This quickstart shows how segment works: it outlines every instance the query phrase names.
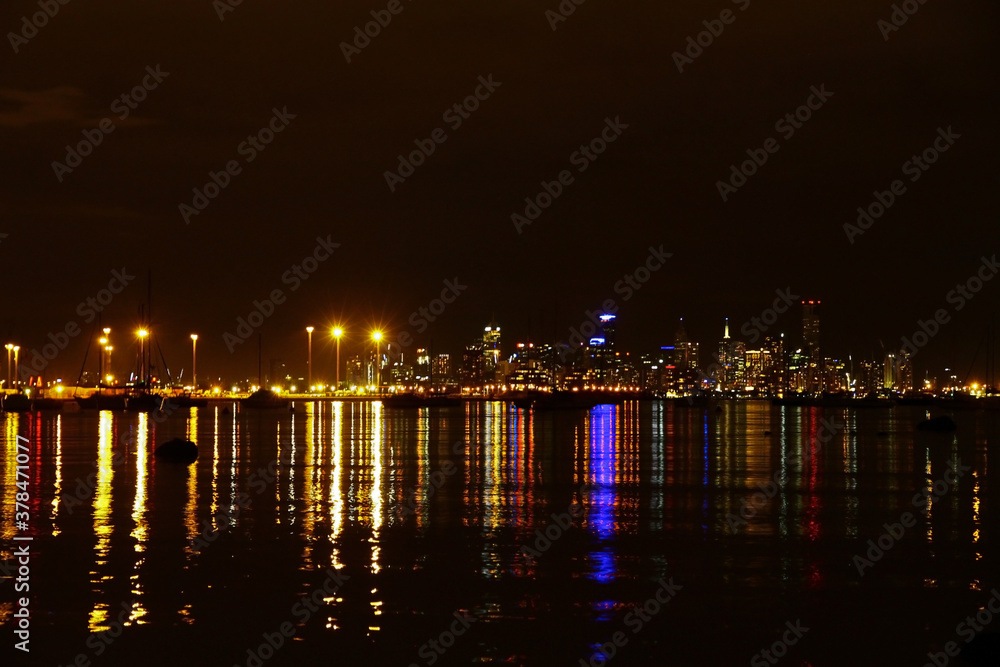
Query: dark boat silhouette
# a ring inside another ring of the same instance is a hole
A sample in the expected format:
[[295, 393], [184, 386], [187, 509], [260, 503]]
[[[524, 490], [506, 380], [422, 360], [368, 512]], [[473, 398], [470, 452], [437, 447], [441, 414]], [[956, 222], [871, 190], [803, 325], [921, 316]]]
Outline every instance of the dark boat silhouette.
[[268, 389], [259, 389], [246, 398], [240, 399], [240, 406], [247, 408], [259, 409], [286, 408], [290, 405], [290, 399], [285, 398]]
[[194, 407], [198, 408], [208, 406], [208, 398], [198, 398], [194, 397], [189, 394], [181, 394], [179, 395], [171, 396], [167, 398], [167, 402], [178, 407], [189, 408]]
[[3, 395], [2, 402], [2, 409], [6, 412], [29, 412], [31, 409], [31, 401], [29, 397], [22, 393], [12, 393]]
[[75, 397], [75, 400], [81, 409], [88, 409], [122, 411], [125, 410], [127, 395], [121, 391], [104, 392], [99, 390], [86, 397]]

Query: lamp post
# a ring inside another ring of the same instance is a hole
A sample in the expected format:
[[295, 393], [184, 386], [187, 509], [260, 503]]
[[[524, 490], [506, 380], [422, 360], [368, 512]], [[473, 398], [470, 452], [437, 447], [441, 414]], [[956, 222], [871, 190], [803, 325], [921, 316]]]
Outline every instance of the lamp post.
[[18, 379], [18, 368], [19, 346], [13, 346], [14, 358], [14, 382], [16, 387], [20, 387], [20, 383]]
[[145, 329], [140, 329], [137, 333], [140, 340], [140, 356], [139, 383], [144, 385], [145, 379], [145, 340], [148, 335], [148, 331]]
[[192, 381], [193, 391], [197, 391], [196, 372], [196, 345], [198, 338], [198, 334], [191, 334], [190, 337], [192, 341]]
[[111, 370], [111, 353], [114, 347], [108, 344], [104, 349], [107, 354], [107, 359], [106, 368], [107, 374], [105, 379], [107, 384], [110, 386], [112, 382], [113, 378], [113, 374]]
[[5, 392], [10, 389], [11, 383], [11, 372], [12, 354], [13, 344], [9, 343], [5, 345], [7, 352], [7, 375], [5, 388]]
[[340, 339], [343, 334], [343, 330], [339, 327], [335, 327], [332, 332], [336, 340], [336, 390], [340, 390]]
[[373, 337], [376, 342], [376, 385], [379, 395], [381, 395], [380, 368], [381, 370], [380, 357], [380, 342], [382, 337], [382, 333], [378, 331], [373, 333]]
[[312, 354], [311, 350], [312, 346], [311, 344], [313, 328], [315, 327], [310, 326], [306, 327], [308, 342], [307, 376], [307, 383], [309, 392], [312, 392], [312, 382], [311, 378], [312, 366]]
[[106, 336], [99, 339], [100, 348], [99, 351], [99, 365], [98, 386], [102, 383], [105, 375], [104, 370], [105, 355], [108, 343], [108, 339]]
[[[103, 327], [103, 333], [104, 335], [101, 343], [103, 347], [103, 351], [101, 353], [103, 361], [104, 352], [107, 351], [110, 343], [110, 337], [111, 327]], [[104, 362], [104, 367], [110, 375], [110, 356]]]

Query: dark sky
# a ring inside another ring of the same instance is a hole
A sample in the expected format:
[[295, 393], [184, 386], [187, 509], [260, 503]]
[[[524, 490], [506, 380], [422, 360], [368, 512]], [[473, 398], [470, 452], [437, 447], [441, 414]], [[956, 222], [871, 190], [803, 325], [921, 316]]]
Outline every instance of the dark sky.
[[[190, 365], [190, 332], [199, 332], [199, 375], [256, 375], [256, 340], [228, 352], [222, 336], [275, 288], [288, 298], [261, 327], [266, 351], [305, 373], [306, 324], [323, 329], [340, 320], [350, 332], [341, 353], [351, 353], [376, 322], [392, 337], [405, 330], [437, 351], [457, 351], [495, 315], [510, 338], [563, 339], [608, 297], [619, 303], [619, 341], [636, 352], [669, 343], [681, 316], [695, 340], [712, 349], [728, 315], [734, 331], [770, 305], [778, 288], [821, 300], [824, 353], [865, 357], [910, 335], [941, 307], [951, 318], [916, 358], [918, 377], [950, 365], [964, 378], [1000, 300], [1000, 280], [989, 282], [960, 312], [945, 296], [997, 251], [997, 4], [985, 1], [927, 2], [886, 40], [876, 23], [893, 13], [891, 2], [585, 2], [553, 31], [545, 14], [559, 3], [410, 2], [347, 64], [340, 45], [387, 4], [245, 1], [220, 19], [210, 0], [152, 3], [71, 0], [15, 52], [6, 35], [0, 84], [0, 136], [3, 146], [0, 336], [30, 350], [74, 320], [85, 329], [51, 364], [47, 375], [76, 378], [90, 328], [75, 308], [107, 285], [113, 270], [125, 267], [138, 277], [108, 306], [104, 319], [124, 360], [152, 270], [154, 327], [173, 372]], [[535, 222], [518, 233], [510, 216], [567, 168], [575, 179]], [[715, 184], [772, 136], [781, 148], [724, 203]], [[898, 178], [906, 192], [852, 245], [842, 227]], [[231, 159], [242, 171], [187, 225], [177, 208]], [[439, 127], [448, 138], [392, 193], [383, 174]], [[422, 335], [406, 320], [455, 278], [468, 287]], [[726, 8], [736, 18], [680, 73], [672, 56]], [[949, 127], [961, 137], [914, 183], [903, 172], [903, 164]], [[614, 285], [661, 245], [673, 256], [626, 302]], [[60, 183], [52, 166], [107, 117], [115, 127]], [[282, 273], [314, 251], [317, 235], [341, 245], [296, 291]], [[599, 135], [609, 117], [629, 126], [582, 174], [570, 155]], [[296, 116], [251, 163], [237, 147], [271, 120], [274, 107]], [[455, 130], [441, 115], [491, 75], [501, 85]], [[833, 93], [789, 139], [774, 124], [808, 100], [812, 85]], [[169, 73], [123, 121], [114, 102], [157, 67]], [[40, 11], [35, 1], [10, 0], [0, 12], [2, 30], [22, 32], [22, 17]], [[332, 361], [330, 339], [315, 333], [316, 372]], [[774, 325], [797, 341], [801, 323], [794, 310]]]

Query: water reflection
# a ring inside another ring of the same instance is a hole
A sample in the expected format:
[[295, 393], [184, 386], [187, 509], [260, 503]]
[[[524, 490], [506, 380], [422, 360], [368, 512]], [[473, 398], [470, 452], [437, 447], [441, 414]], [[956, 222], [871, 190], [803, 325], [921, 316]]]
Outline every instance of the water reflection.
[[[841, 588], [850, 583], [849, 556], [908, 508], [918, 520], [906, 544], [905, 568], [880, 567], [881, 582], [989, 591], [992, 498], [988, 492], [988, 428], [932, 440], [914, 435], [908, 413], [774, 407], [764, 402], [726, 403], [709, 410], [663, 402], [629, 402], [577, 412], [532, 412], [494, 401], [468, 403], [461, 409], [392, 410], [377, 402], [309, 402], [293, 413], [225, 413], [220, 405], [167, 416], [82, 411], [31, 416], [3, 415], [3, 557], [15, 528], [16, 435], [30, 429], [33, 449], [32, 485], [44, 549], [58, 542], [84, 585], [66, 618], [88, 632], [106, 629], [125, 602], [128, 623], [160, 627], [217, 622], [219, 590], [231, 594], [253, 577], [273, 577], [273, 607], [313, 589], [313, 575], [330, 567], [351, 572], [353, 586], [323, 601], [321, 632], [332, 636], [357, 631], [374, 644], [393, 627], [424, 616], [438, 594], [453, 608], [488, 610], [488, 619], [542, 614], [545, 580], [553, 578], [575, 591], [564, 607], [596, 623], [615, 621], [630, 600], [626, 587], [687, 568], [688, 575], [727, 583], [745, 594]], [[528, 564], [522, 550], [575, 502], [584, 511], [557, 544]], [[197, 442], [202, 456], [191, 466], [161, 465], [152, 454], [157, 442], [182, 436]], [[933, 483], [958, 462], [973, 468], [948, 493], [935, 497]], [[925, 490], [931, 495], [926, 514], [913, 510], [912, 497]], [[205, 529], [218, 534], [202, 550], [192, 548]], [[964, 565], [954, 574], [940, 569], [945, 556]], [[68, 493], [82, 498], [72, 512], [58, 500]], [[457, 592], [438, 585], [450, 575], [463, 581]], [[9, 621], [11, 607], [0, 607], [0, 623]], [[240, 493], [251, 499], [248, 508], [237, 507]]]

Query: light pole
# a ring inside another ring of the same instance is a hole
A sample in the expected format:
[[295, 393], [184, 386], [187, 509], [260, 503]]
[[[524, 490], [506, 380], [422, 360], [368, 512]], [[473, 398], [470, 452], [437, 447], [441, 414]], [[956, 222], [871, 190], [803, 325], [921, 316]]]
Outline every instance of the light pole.
[[192, 381], [193, 391], [197, 391], [196, 372], [196, 345], [198, 338], [198, 334], [191, 334], [190, 337], [192, 341]]
[[340, 390], [340, 351], [340, 339], [343, 334], [343, 330], [339, 327], [335, 327], [332, 332], [336, 340], [336, 390]]
[[111, 353], [114, 346], [108, 345], [103, 349], [107, 352], [107, 356], [106, 371], [107, 369], [106, 381], [109, 386], [112, 384], [113, 374], [111, 370]]
[[105, 375], [104, 370], [105, 355], [108, 343], [108, 339], [106, 336], [99, 339], [100, 348], [99, 353], [99, 365], [98, 386], [102, 383]]
[[[107, 351], [109, 346], [110, 340], [110, 334], [111, 328], [106, 326], [103, 330], [104, 336], [101, 342], [104, 351]], [[108, 370], [108, 374], [110, 374], [110, 358], [104, 361], [104, 368]], [[102, 351], [102, 359], [104, 354]]]
[[5, 345], [7, 352], [7, 376], [5, 388], [5, 392], [10, 389], [11, 383], [11, 372], [12, 354], [13, 344], [9, 343]]
[[145, 329], [141, 329], [137, 332], [140, 340], [140, 364], [139, 375], [140, 375], [139, 382], [141, 386], [145, 381], [145, 340], [148, 335], [148, 331]]
[[308, 342], [307, 376], [308, 391], [311, 392], [312, 388], [311, 374], [312, 370], [312, 358], [311, 347], [312, 333], [315, 328], [311, 326], [306, 327]]
[[18, 368], [19, 346], [15, 345], [13, 348], [14, 356], [14, 380], [15, 386], [19, 387], [20, 383], [18, 377]]
[[381, 393], [380, 370], [381, 366], [380, 361], [380, 342], [382, 337], [382, 333], [378, 331], [373, 333], [373, 337], [376, 342], [376, 385], [379, 396]]

